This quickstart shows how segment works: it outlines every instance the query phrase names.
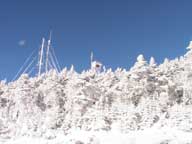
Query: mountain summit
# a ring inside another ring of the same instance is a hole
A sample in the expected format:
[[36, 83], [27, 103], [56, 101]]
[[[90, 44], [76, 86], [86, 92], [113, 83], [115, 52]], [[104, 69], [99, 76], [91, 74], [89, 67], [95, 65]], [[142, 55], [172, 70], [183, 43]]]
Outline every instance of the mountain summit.
[[[3, 143], [23, 143], [17, 140], [26, 137], [34, 140], [38, 139], [43, 141], [39, 143], [51, 143], [98, 144], [108, 143], [103, 138], [112, 132], [119, 133], [119, 135], [128, 135], [124, 142], [120, 142], [121, 137], [115, 137], [120, 141], [117, 143], [123, 143], [138, 144], [141, 138], [135, 133], [135, 141], [130, 142], [130, 133], [158, 130], [165, 129], [165, 133], [159, 134], [159, 143], [151, 142], [151, 144], [162, 144], [174, 142], [176, 138], [179, 142], [178, 132], [187, 138], [179, 143], [186, 144], [192, 142], [192, 94], [192, 51], [189, 45], [189, 51], [182, 57], [171, 60], [166, 59], [163, 64], [157, 65], [153, 56], [148, 64], [143, 55], [139, 55], [134, 66], [129, 71], [119, 68], [114, 71], [110, 69], [105, 69], [93, 70], [94, 66], [89, 70], [78, 73], [74, 69], [68, 70], [65, 68], [59, 73], [53, 69], [36, 77], [30, 77], [26, 74], [21, 75], [17, 80], [8, 83], [0, 82], [0, 141]], [[176, 130], [178, 133], [173, 133], [174, 137], [166, 135], [172, 130]], [[84, 140], [80, 139], [81, 134], [88, 139]], [[113, 134], [109, 139], [114, 139]], [[74, 133], [79, 136], [73, 136]]]

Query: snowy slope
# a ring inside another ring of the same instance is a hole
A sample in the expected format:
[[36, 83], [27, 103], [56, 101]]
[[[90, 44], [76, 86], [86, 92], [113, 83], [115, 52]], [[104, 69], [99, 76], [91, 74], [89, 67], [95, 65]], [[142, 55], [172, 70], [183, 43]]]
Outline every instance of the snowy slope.
[[188, 144], [192, 143], [192, 98], [191, 94], [192, 88], [192, 50], [189, 50], [184, 56], [170, 61], [166, 59], [164, 63], [158, 66], [155, 62], [154, 58], [151, 58], [149, 65], [142, 55], [139, 55], [135, 64], [129, 71], [119, 68], [114, 71], [109, 69], [99, 72], [91, 69], [78, 74], [73, 68], [69, 70], [65, 68], [58, 74], [53, 70], [43, 74], [39, 77], [30, 77], [26, 74], [22, 75], [18, 80], [7, 84], [0, 82], [0, 143], [10, 144], [36, 143], [46, 143], [59, 144], [63, 143], [88, 144], [106, 144], [110, 143], [129, 144], [139, 144], [143, 143], [150, 144], [165, 144], [169, 143]]

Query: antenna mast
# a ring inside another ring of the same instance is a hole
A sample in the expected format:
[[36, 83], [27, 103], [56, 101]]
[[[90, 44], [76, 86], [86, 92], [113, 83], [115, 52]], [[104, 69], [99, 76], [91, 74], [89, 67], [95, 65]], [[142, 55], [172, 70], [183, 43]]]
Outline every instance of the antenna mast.
[[43, 55], [44, 49], [45, 39], [43, 37], [42, 41], [42, 45], [40, 51], [39, 66], [38, 64], [39, 67], [38, 72], [38, 76], [40, 76], [42, 67]]
[[91, 65], [93, 61], [93, 52], [91, 52], [90, 61], [91, 59]]
[[[30, 74], [34, 70], [38, 70], [36, 71], [35, 71], [35, 75], [39, 76], [38, 77], [43, 73], [47, 73], [50, 69], [56, 70], [57, 74], [60, 70], [60, 67], [56, 56], [53, 48], [51, 47], [52, 31], [50, 31], [50, 33], [49, 38], [47, 42], [46, 41], [44, 37], [42, 38], [42, 42], [38, 52], [38, 55], [33, 57], [34, 52], [35, 54], [35, 49], [32, 53], [26, 60], [22, 66], [17, 73], [13, 80], [14, 80], [22, 74], [25, 73]], [[38, 60], [37, 58], [38, 56]], [[35, 67], [34, 65], [35, 63]], [[36, 68], [37, 66], [37, 69]]]
[[52, 31], [50, 31], [49, 40], [48, 41], [46, 55], [46, 61], [45, 68], [47, 74], [48, 69], [49, 57], [49, 53], [51, 45]]

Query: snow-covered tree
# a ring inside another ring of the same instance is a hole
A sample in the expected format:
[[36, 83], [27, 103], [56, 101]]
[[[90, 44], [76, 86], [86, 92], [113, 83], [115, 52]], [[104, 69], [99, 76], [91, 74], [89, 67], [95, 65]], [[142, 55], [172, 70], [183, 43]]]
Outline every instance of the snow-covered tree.
[[[132, 130], [136, 130], [148, 128], [157, 125], [169, 125], [180, 128], [185, 124], [190, 123], [191, 114], [190, 110], [192, 102], [191, 92], [192, 82], [192, 54], [188, 54], [179, 59], [170, 60], [166, 59], [163, 64], [157, 65], [153, 57], [150, 58], [149, 66], [143, 55], [139, 55], [134, 66], [128, 71], [118, 67], [114, 72], [111, 68], [97, 72], [91, 69], [78, 74], [72, 65], [70, 71], [65, 68], [58, 74], [56, 70], [51, 70], [36, 77], [30, 77], [26, 74], [22, 75], [18, 80], [8, 83], [4, 83], [0, 82], [0, 134], [9, 136], [33, 135], [41, 136], [56, 132], [60, 130], [66, 133], [73, 129], [80, 129], [88, 131], [99, 131], [101, 130], [108, 131], [112, 129], [118, 129], [119, 131], [128, 132]], [[181, 116], [183, 112], [186, 116]], [[185, 107], [187, 110], [185, 113]]]
[[157, 65], [153, 56], [152, 58], [151, 56], [149, 64], [151, 67], [155, 67]]

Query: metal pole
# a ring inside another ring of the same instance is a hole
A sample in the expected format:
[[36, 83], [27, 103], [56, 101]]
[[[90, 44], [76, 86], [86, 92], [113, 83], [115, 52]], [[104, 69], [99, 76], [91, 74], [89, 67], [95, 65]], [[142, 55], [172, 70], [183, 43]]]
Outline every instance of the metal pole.
[[42, 67], [43, 56], [44, 48], [45, 39], [43, 37], [42, 41], [42, 45], [40, 51], [40, 56], [39, 63], [39, 67], [38, 76], [40, 76]]
[[45, 66], [46, 74], [48, 72], [48, 68], [49, 58], [49, 52], [51, 44], [52, 31], [50, 31], [50, 34], [47, 47], [46, 58], [46, 62]]

